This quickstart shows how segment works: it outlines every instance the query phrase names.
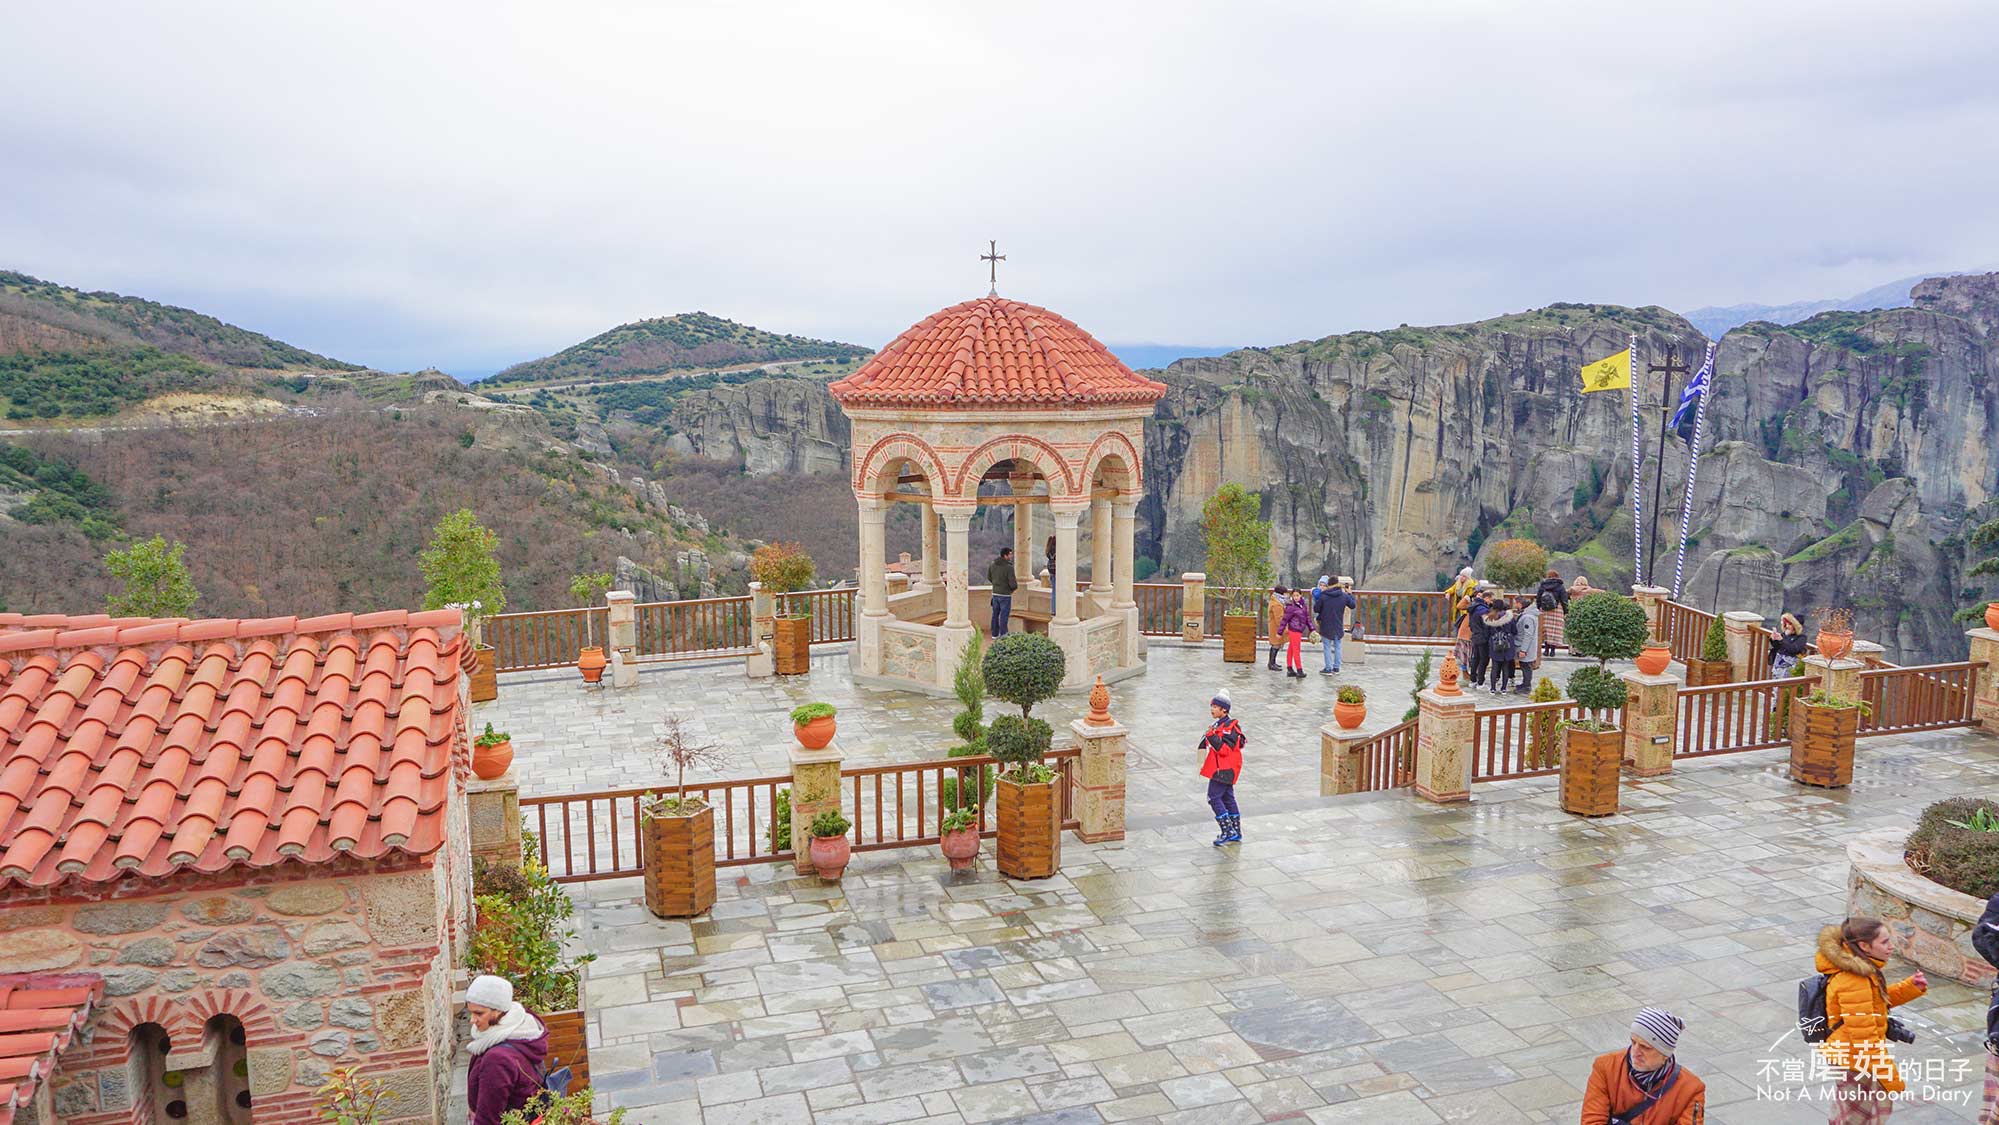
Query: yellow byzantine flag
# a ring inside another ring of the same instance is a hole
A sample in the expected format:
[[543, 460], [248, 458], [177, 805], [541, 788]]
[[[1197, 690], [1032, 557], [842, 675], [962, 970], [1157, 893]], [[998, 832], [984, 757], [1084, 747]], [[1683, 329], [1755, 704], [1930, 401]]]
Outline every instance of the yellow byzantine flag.
[[1631, 387], [1631, 374], [1632, 352], [1628, 349], [1582, 367], [1581, 374], [1584, 393], [1627, 388]]

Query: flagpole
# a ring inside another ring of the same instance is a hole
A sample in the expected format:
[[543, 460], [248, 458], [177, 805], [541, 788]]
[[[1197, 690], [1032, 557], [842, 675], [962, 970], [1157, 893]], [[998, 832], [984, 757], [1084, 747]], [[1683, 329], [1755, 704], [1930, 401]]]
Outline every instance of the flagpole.
[[1689, 535], [1695, 483], [1703, 435], [1705, 414], [1714, 377], [1715, 343], [1708, 342], [1702, 372], [1704, 379], [1697, 403], [1695, 425], [1689, 452], [1689, 462], [1681, 516], [1678, 546], [1671, 597], [1677, 601], [1682, 588], [1684, 566]]
[[1630, 371], [1627, 390], [1631, 414], [1632, 431], [1630, 493], [1634, 546], [1634, 585], [1643, 585], [1642, 560], [1640, 552], [1642, 451], [1639, 398], [1639, 367], [1637, 353], [1637, 334], [1631, 333], [1628, 342]]

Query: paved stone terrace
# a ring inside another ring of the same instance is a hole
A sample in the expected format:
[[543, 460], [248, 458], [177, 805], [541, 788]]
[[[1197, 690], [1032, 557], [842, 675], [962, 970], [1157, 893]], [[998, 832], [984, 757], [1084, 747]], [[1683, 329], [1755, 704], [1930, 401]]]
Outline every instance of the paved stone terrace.
[[[1626, 814], [1589, 822], [1559, 812], [1552, 778], [1480, 785], [1470, 807], [1431, 807], [1403, 793], [1317, 798], [1318, 708], [1275, 703], [1287, 689], [1331, 698], [1325, 684], [1221, 667], [1217, 652], [1154, 647], [1154, 670], [1114, 708], [1134, 727], [1133, 819], [1125, 842], [1092, 846], [1065, 839], [1063, 873], [1047, 881], [1010, 883], [991, 869], [989, 844], [976, 871], [953, 877], [929, 848], [858, 854], [840, 886], [794, 876], [787, 864], [726, 869], [712, 915], [693, 924], [652, 919], [633, 879], [577, 886], [593, 1022], [592, 1064], [602, 1105], [632, 1106], [628, 1122], [1130, 1121], [1572, 1122], [1591, 1056], [1619, 1044], [1637, 1005], [1663, 1003], [1689, 1020], [1680, 1058], [1710, 1083], [1710, 1121], [1823, 1122], [1824, 1105], [1757, 1101], [1757, 1087], [1800, 1089], [1758, 1072], [1803, 1057], [1793, 1036], [1779, 1047], [1818, 926], [1844, 914], [1844, 840], [1866, 829], [1909, 821], [1926, 800], [1999, 786], [1999, 742], [1959, 731], [1863, 740], [1856, 784], [1847, 791], [1810, 791], [1784, 778], [1782, 750], [1700, 759], [1669, 777], [1625, 786]], [[940, 703], [897, 699], [878, 711], [837, 690], [823, 665], [810, 684], [745, 685], [736, 669], [648, 673], [634, 697], [666, 695], [759, 754], [783, 752], [770, 716], [815, 692], [843, 706], [842, 743], [883, 755], [929, 742]], [[1253, 744], [1243, 790], [1246, 844], [1213, 850], [1188, 752], [1201, 704], [1220, 681], [1243, 702]], [[1941, 981], [1909, 1009], [1924, 1041], [1900, 1054], [1970, 1068], [1944, 1085], [1959, 1101], [1898, 1107], [1896, 1122], [1972, 1121], [1979, 1078], [1983, 996]], [[501, 703], [581, 739], [612, 705], [573, 686], [544, 695], [508, 677]], [[1381, 701], [1407, 682], [1408, 661], [1376, 660], [1362, 675]], [[527, 785], [553, 754], [524, 746]], [[600, 768], [571, 751], [572, 785]], [[624, 720], [643, 736], [648, 709], [635, 703]], [[552, 705], [580, 698], [564, 721]], [[517, 740], [535, 728], [509, 716]]]

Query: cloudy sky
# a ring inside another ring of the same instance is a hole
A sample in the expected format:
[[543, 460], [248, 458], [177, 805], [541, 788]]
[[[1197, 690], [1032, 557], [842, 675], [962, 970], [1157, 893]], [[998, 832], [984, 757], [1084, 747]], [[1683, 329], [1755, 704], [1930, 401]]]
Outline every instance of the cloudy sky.
[[478, 373], [554, 350], [625, 320], [698, 308], [769, 328], [878, 345], [934, 308], [985, 292], [984, 240], [1000, 239], [1002, 293], [1057, 308], [1109, 342], [1279, 343], [1348, 329], [1462, 321], [1564, 299], [1693, 306], [1842, 296], [1906, 275], [1999, 263], [1999, 84], [1990, 80], [1999, 5], [1964, 3], [1727, 2], [1057, 3], [287, 3], [10, 3], [0, 10], [9, 97], [0, 118], [0, 268], [184, 304], [317, 350], [382, 367]]

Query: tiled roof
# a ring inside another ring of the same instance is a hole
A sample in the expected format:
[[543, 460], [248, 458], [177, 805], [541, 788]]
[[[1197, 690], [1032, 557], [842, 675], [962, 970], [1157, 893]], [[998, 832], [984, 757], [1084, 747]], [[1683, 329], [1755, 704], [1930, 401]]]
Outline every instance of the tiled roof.
[[96, 974], [0, 974], [0, 1125], [12, 1125], [18, 1109], [32, 1101], [38, 1087], [54, 1067], [57, 1055], [66, 1048], [90, 1016], [92, 1007], [104, 994], [104, 982]]
[[0, 614], [0, 893], [12, 882], [46, 887], [70, 878], [102, 883], [130, 873], [155, 878], [183, 869], [210, 873], [239, 864], [262, 868], [290, 860], [323, 861], [341, 854], [373, 859], [397, 850], [423, 856], [440, 846], [463, 716], [459, 690], [463, 641], [458, 610], [298, 618], [141, 621]]
[[945, 408], [979, 405], [1045, 407], [1156, 403], [1167, 387], [1136, 375], [1087, 332], [1049, 309], [989, 296], [946, 308], [905, 331], [852, 375], [830, 385], [831, 394], [845, 406], [899, 406]]

